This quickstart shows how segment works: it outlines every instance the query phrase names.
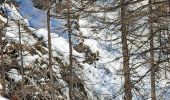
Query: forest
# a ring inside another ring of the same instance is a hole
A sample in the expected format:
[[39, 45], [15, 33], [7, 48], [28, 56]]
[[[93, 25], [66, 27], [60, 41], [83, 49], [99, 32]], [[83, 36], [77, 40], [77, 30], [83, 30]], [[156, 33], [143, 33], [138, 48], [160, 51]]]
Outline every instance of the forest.
[[170, 100], [170, 0], [0, 0], [0, 100]]

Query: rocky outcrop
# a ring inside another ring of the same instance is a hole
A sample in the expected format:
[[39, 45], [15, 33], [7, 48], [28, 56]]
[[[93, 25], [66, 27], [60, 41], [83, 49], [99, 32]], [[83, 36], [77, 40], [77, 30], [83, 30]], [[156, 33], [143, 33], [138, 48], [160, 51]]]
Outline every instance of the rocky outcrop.
[[77, 52], [82, 53], [85, 55], [85, 61], [84, 59], [83, 63], [87, 63], [91, 64], [98, 60], [99, 60], [99, 51], [96, 51], [95, 53], [91, 51], [90, 47], [84, 44], [82, 43], [84, 42], [80, 42], [80, 43], [76, 45], [73, 47]]
[[[32, 0], [34, 7], [35, 7], [42, 10], [46, 10], [48, 6], [47, 3], [49, 1], [45, 0], [41, 1], [43, 0]], [[51, 0], [52, 4], [57, 0]]]

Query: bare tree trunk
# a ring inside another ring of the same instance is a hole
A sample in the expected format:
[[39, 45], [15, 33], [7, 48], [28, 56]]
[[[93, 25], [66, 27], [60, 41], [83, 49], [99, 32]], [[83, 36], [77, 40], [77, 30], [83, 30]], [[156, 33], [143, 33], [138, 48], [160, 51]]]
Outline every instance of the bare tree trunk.
[[155, 69], [156, 71], [155, 67], [156, 68], [154, 64], [154, 34], [153, 30], [152, 15], [152, 0], [149, 0], [148, 4], [149, 2], [149, 13], [150, 13], [148, 17], [149, 17], [149, 30], [150, 44], [150, 60], [151, 74], [151, 100], [156, 100], [156, 92], [155, 79], [156, 81], [155, 76]]
[[24, 100], [26, 100], [25, 92], [24, 83], [24, 73], [23, 60], [23, 56], [22, 52], [23, 52], [21, 40], [21, 34], [20, 30], [21, 32], [20, 25], [20, 20], [18, 20], [18, 28], [19, 36], [20, 50], [20, 55], [21, 67], [20, 67], [22, 78], [21, 84], [21, 88], [23, 99]]
[[124, 4], [125, 4], [125, 0], [121, 0], [121, 21], [122, 25], [121, 30], [122, 35], [121, 37], [122, 41], [122, 45], [123, 59], [123, 69], [125, 82], [124, 85], [125, 93], [124, 100], [132, 100], [131, 85], [130, 75], [129, 60], [129, 53], [127, 39], [128, 31], [127, 20], [125, 19], [126, 13], [126, 8]]
[[4, 62], [3, 51], [4, 46], [3, 48], [3, 46], [2, 33], [4, 26], [1, 30], [0, 28], [0, 33], [1, 31], [0, 36], [1, 50], [1, 69], [2, 67], [1, 72], [2, 80], [3, 92], [2, 90], [4, 96], [6, 93], [6, 89], [5, 76]]
[[67, 15], [68, 29], [69, 43], [69, 54], [70, 52], [69, 59], [69, 69], [71, 77], [70, 79], [69, 88], [69, 92], [70, 100], [73, 100], [73, 95], [72, 94], [73, 88], [72, 75], [72, 70], [73, 66], [72, 59], [72, 39], [71, 32], [72, 32], [71, 28], [71, 24], [70, 20], [71, 18], [70, 14], [71, 2], [70, 0], [67, 0]]
[[51, 79], [50, 84], [50, 88], [51, 96], [51, 100], [54, 100], [54, 80], [53, 76], [52, 63], [52, 55], [51, 42], [51, 37], [50, 24], [50, 14], [51, 4], [51, 0], [50, 0], [46, 3], [48, 3], [47, 18], [47, 23], [48, 37], [48, 43], [49, 57], [49, 65], [48, 65], [50, 73], [50, 81]]
[[168, 6], [169, 9], [168, 15], [170, 16], [170, 0], [169, 1], [168, 5], [169, 7]]
[[[1, 33], [0, 34], [1, 50], [1, 64], [2, 68], [1, 72], [2, 80], [3, 91], [3, 95], [5, 95], [7, 93], [6, 88], [5, 76], [5, 72], [4, 63], [3, 50], [4, 46], [3, 45], [2, 34], [4, 30], [5, 27], [7, 27], [9, 20], [8, 16], [7, 18], [7, 21], [4, 25], [0, 30]], [[3, 3], [4, 1], [4, 0], [1, 2]], [[4, 6], [5, 8], [5, 5]], [[7, 12], [7, 11], [6, 10], [6, 12]]]
[[58, 11], [61, 12], [62, 10], [62, 0], [59, 0], [58, 10], [59, 9]]

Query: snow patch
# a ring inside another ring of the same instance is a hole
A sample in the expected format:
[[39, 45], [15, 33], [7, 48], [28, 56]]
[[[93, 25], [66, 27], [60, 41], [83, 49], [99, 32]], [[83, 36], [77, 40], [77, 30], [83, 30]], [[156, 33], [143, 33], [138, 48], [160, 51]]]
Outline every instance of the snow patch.
[[15, 82], [17, 82], [21, 80], [22, 78], [22, 77], [18, 72], [16, 69], [11, 69], [11, 70], [7, 72], [8, 75], [12, 80], [13, 78]]
[[5, 3], [1, 6], [4, 10], [5, 12], [6, 10], [6, 15], [8, 15], [8, 18], [11, 20], [23, 20], [23, 23], [21, 24], [26, 24], [28, 26], [29, 25], [27, 20], [22, 17], [19, 13], [15, 6], [12, 4], [8, 5], [10, 4]]
[[[69, 46], [68, 41], [67, 41], [63, 38], [59, 36], [57, 36], [59, 35], [55, 33], [51, 33], [51, 38], [52, 50], [54, 50], [58, 55], [60, 57], [64, 59], [68, 60], [69, 56]], [[46, 29], [44, 28], [40, 29], [34, 34], [37, 36], [37, 37], [42, 39], [42, 40], [46, 45], [47, 47], [48, 45], [48, 33]], [[76, 57], [83, 58], [83, 54], [79, 53], [73, 49], [73, 55]]]
[[[29, 67], [33, 67], [34, 64], [36, 59], [40, 58], [39, 57], [38, 55], [31, 55], [29, 52], [25, 51], [21, 54], [23, 54], [23, 66], [24, 68]], [[20, 67], [21, 65], [21, 60], [20, 62], [21, 57], [20, 56], [17, 58], [19, 62]]]
[[6, 98], [5, 98], [1, 96], [0, 95], [0, 100], [10, 100]]

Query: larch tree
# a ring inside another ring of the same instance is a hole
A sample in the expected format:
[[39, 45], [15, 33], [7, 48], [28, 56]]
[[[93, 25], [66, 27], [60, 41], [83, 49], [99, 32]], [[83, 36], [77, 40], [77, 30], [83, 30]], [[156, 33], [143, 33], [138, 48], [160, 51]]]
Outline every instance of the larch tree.
[[150, 48], [150, 52], [149, 50], [150, 54], [150, 58], [149, 63], [150, 61], [151, 75], [151, 98], [152, 100], [156, 100], [156, 91], [155, 80], [156, 82], [155, 76], [155, 72], [156, 68], [154, 62], [154, 33], [153, 26], [152, 13], [153, 15], [152, 10], [153, 12], [152, 8], [153, 4], [152, 6], [152, 0], [150, 0], [148, 1], [149, 7], [149, 14], [148, 19], [149, 23], [148, 21], [149, 25], [149, 36], [150, 42], [149, 40], [150, 45], [149, 43]]
[[50, 86], [51, 100], [54, 100], [55, 97], [53, 96], [55, 96], [54, 93], [55, 92], [54, 85], [53, 68], [51, 67], [53, 66], [52, 63], [52, 51], [51, 42], [51, 38], [50, 23], [50, 18], [51, 4], [51, 0], [48, 0], [47, 3], [48, 7], [47, 12], [47, 24], [48, 38], [48, 44], [49, 58], [48, 69], [49, 67], [50, 78], [51, 82], [50, 80]]
[[21, 19], [19, 20], [18, 21], [18, 26], [19, 40], [20, 54], [20, 60], [21, 64], [20, 69], [22, 77], [21, 84], [21, 91], [23, 100], [26, 100], [25, 88], [24, 81], [24, 67], [23, 54], [22, 40], [21, 31], [21, 27], [20, 23]]
[[129, 50], [127, 40], [128, 42], [127, 38], [128, 32], [128, 25], [127, 27], [128, 23], [128, 20], [126, 18], [126, 5], [125, 7], [126, 1], [124, 0], [120, 0], [121, 8], [121, 31], [122, 37], [121, 35], [122, 47], [123, 62], [123, 66], [124, 80], [124, 90], [125, 88], [124, 92], [125, 90], [124, 100], [132, 100], [132, 96], [131, 87], [132, 89], [131, 84], [130, 74], [129, 59]]
[[70, 77], [69, 84], [69, 92], [70, 100], [73, 100], [73, 78], [72, 80], [73, 74], [73, 61], [72, 46], [72, 37], [71, 22], [70, 10], [71, 8], [71, 1], [69, 0], [67, 0], [67, 25], [68, 31], [69, 45], [69, 73]]
[[6, 23], [5, 25], [2, 21], [0, 24], [0, 43], [1, 49], [0, 47], [1, 55], [1, 59], [0, 57], [1, 63], [1, 69], [0, 67], [1, 71], [1, 74], [0, 72], [2, 80], [0, 80], [1, 83], [2, 81], [2, 86], [3, 90], [2, 91], [3, 93], [1, 94], [5, 95], [6, 93], [6, 88], [5, 75], [4, 61], [4, 57], [3, 50], [4, 48], [3, 41], [2, 37], [3, 39], [3, 33], [5, 26], [6, 28]]

